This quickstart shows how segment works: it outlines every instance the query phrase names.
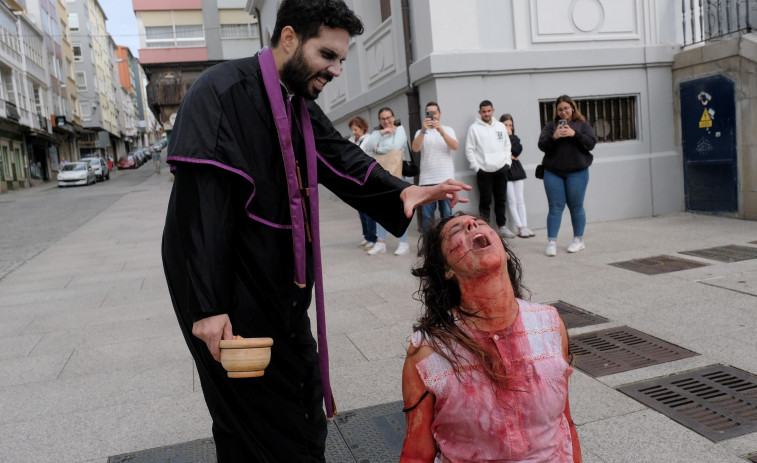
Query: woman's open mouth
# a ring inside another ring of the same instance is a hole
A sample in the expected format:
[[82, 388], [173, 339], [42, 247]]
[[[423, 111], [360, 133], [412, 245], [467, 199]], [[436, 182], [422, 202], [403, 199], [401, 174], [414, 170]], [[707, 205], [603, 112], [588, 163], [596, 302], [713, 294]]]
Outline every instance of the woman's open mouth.
[[488, 247], [490, 243], [487, 237], [484, 234], [480, 233], [474, 236], [472, 243], [472, 250], [479, 250]]

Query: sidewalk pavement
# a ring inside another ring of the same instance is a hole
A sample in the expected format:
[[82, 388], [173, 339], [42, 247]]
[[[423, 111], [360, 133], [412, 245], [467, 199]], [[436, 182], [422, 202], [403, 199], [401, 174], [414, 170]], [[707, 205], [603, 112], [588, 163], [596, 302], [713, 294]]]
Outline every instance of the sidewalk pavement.
[[[160, 254], [161, 233], [171, 184], [167, 175], [152, 176], [78, 230], [54, 244], [0, 281], [0, 462], [105, 462], [111, 456], [210, 437], [210, 423], [194, 366], [177, 325], [163, 275]], [[744, 463], [743, 456], [757, 450], [757, 432], [715, 443], [614, 389], [621, 385], [721, 362], [757, 374], [757, 309], [757, 260], [726, 263], [677, 254], [682, 251], [733, 244], [756, 247], [757, 223], [684, 213], [663, 216], [589, 224], [585, 234], [587, 250], [572, 255], [564, 251], [570, 240], [570, 222], [565, 218], [556, 257], [545, 257], [545, 229], [536, 229], [536, 238], [510, 240], [525, 268], [524, 282], [538, 302], [564, 301], [610, 320], [604, 324], [569, 330], [572, 335], [623, 324], [702, 354], [694, 357], [595, 379], [576, 369], [570, 385], [572, 411], [587, 462], [681, 462]], [[387, 255], [369, 256], [355, 246], [361, 240], [358, 213], [336, 200], [322, 200], [321, 216], [328, 331], [334, 395], [340, 410], [351, 410], [401, 400], [400, 378], [405, 348], [420, 307], [411, 297], [418, 285], [409, 272], [414, 262], [418, 230], [410, 230], [411, 254], [394, 257], [397, 240], [390, 236]], [[710, 265], [651, 277], [607, 264], [668, 253]]]

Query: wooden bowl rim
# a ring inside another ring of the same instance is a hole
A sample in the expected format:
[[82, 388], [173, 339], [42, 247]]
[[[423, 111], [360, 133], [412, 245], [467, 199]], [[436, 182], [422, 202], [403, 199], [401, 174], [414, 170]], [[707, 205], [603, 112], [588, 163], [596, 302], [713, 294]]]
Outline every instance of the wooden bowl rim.
[[269, 347], [273, 345], [273, 338], [243, 338], [245, 339], [231, 340], [220, 340], [220, 348], [224, 349], [257, 348]]

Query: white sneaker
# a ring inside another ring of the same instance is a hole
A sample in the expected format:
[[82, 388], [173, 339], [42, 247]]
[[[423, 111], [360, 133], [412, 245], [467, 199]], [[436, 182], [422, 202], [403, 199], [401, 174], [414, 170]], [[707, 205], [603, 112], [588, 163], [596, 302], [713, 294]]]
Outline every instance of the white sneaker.
[[516, 237], [516, 235], [505, 226], [501, 226], [500, 228], [499, 226], [499, 233], [506, 238], [510, 239]]
[[375, 245], [377, 243], [373, 242], [367, 242], [367, 244], [363, 246], [363, 249], [367, 250], [365, 251], [372, 249]]
[[372, 256], [381, 253], [386, 253], [386, 243], [384, 242], [377, 242], [371, 249], [367, 251], [367, 254]]
[[533, 237], [535, 236], [535, 232], [530, 229], [527, 227], [526, 226], [525, 231], [528, 233], [529, 237]]
[[552, 257], [552, 256], [556, 256], [557, 252], [556, 251], [556, 242], [552, 240], [550, 240], [546, 249], [546, 255]]
[[528, 229], [522, 228], [524, 229], [519, 230], [518, 235], [519, 237], [524, 238], [529, 238], [530, 236], [530, 235], [527, 230]]
[[369, 241], [364, 239], [356, 246], [359, 248], [365, 248], [369, 243]]
[[395, 255], [399, 256], [408, 254], [410, 250], [408, 243], [404, 242], [400, 242], [398, 246], [398, 247], [394, 253]]
[[572, 253], [578, 252], [585, 249], [585, 245], [583, 241], [582, 240], [578, 238], [574, 238], [573, 242], [567, 247], [567, 252]]

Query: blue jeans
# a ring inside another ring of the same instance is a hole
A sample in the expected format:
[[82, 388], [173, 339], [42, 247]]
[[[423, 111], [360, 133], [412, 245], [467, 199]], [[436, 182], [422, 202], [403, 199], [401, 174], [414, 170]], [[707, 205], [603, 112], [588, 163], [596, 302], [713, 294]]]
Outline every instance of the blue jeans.
[[440, 218], [445, 218], [451, 215], [450, 200], [439, 200], [434, 202], [421, 206], [422, 220], [422, 229], [424, 233], [426, 232], [430, 223], [434, 218], [436, 209], [438, 203]]
[[[387, 231], [384, 227], [379, 224], [377, 224], [377, 228], [378, 232], [377, 234], [379, 240], [384, 241], [386, 240], [387, 232]], [[406, 229], [406, 230], [400, 239], [400, 242], [406, 243], [408, 238], [408, 229]]]
[[581, 171], [568, 174], [558, 175], [545, 170], [543, 180], [549, 208], [547, 222], [548, 240], [556, 240], [559, 230], [564, 209], [567, 203], [570, 213], [574, 237], [583, 238], [586, 221], [586, 216], [583, 204], [589, 178], [588, 168]]
[[359, 212], [359, 215], [361, 223], [363, 236], [365, 240], [374, 243], [377, 241], [376, 228], [376, 222], [369, 216], [363, 212]]

